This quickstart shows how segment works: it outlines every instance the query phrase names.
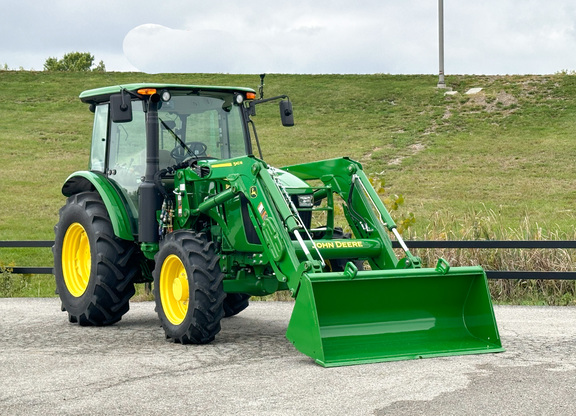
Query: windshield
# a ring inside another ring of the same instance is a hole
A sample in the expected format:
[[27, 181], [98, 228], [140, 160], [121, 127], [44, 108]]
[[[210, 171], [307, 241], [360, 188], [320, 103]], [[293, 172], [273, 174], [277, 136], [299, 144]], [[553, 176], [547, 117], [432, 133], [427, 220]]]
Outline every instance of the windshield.
[[[182, 95], [173, 95], [170, 101], [160, 103], [158, 112], [159, 123], [159, 168], [162, 169], [176, 164], [188, 158], [206, 158], [223, 159], [243, 156], [249, 153], [244, 136], [244, 126], [241, 107], [233, 103], [233, 95], [228, 93], [217, 96]], [[109, 153], [107, 162], [108, 168], [107, 175], [121, 186], [131, 200], [137, 205], [137, 191], [146, 170], [146, 115], [142, 101], [135, 100], [132, 105], [133, 121], [118, 123], [111, 122], [108, 147]], [[106, 145], [98, 135], [97, 145], [101, 147]], [[97, 163], [92, 161], [93, 168], [97, 168]], [[98, 152], [93, 150], [95, 160]], [[105, 124], [105, 116], [101, 124]]]
[[241, 115], [241, 107], [232, 103], [232, 95], [227, 95], [228, 100], [218, 97], [194, 96], [188, 95], [184, 96], [173, 96], [170, 101], [162, 103], [158, 111], [160, 122], [160, 144], [161, 154], [167, 151], [171, 153], [172, 158], [178, 159], [193, 156], [224, 159], [246, 155], [248, 151], [244, 137], [244, 128]]

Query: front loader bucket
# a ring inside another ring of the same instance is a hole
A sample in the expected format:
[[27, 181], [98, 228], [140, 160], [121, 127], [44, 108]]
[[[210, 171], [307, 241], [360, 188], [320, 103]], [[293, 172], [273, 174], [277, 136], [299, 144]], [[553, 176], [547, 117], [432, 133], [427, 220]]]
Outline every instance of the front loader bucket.
[[442, 271], [435, 269], [412, 269], [369, 271], [360, 271], [352, 279], [348, 273], [326, 273], [303, 275], [286, 335], [299, 351], [315, 359], [318, 364], [326, 367], [429, 357], [498, 352], [504, 351], [501, 344], [484, 271], [479, 267], [455, 267]]

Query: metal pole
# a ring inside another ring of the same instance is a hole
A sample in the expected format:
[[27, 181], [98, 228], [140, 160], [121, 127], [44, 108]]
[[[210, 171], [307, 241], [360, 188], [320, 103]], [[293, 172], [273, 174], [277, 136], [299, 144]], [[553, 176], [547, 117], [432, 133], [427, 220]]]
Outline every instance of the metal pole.
[[436, 88], [446, 88], [445, 80], [444, 75], [444, 24], [443, 19], [443, 0], [438, 0], [438, 8], [439, 30], [439, 80]]

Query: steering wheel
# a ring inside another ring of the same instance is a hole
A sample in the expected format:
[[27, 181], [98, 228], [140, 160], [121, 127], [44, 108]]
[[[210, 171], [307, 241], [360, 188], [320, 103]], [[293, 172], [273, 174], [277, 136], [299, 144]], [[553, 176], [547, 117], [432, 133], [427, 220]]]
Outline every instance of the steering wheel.
[[207, 157], [206, 153], [207, 147], [204, 143], [200, 142], [186, 142], [187, 149], [178, 144], [170, 153], [171, 157], [179, 163], [191, 157], [199, 158], [200, 157]]

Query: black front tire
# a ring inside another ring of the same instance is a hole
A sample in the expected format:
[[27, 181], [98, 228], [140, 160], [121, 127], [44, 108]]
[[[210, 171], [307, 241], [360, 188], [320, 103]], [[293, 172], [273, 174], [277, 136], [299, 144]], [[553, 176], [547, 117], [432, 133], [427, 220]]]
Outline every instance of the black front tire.
[[136, 244], [116, 237], [106, 207], [97, 192], [82, 192], [68, 197], [66, 204], [60, 211], [59, 221], [55, 228], [55, 243], [53, 247], [55, 279], [58, 293], [62, 302], [62, 309], [68, 312], [69, 322], [87, 326], [97, 326], [110, 325], [118, 322], [129, 309], [129, 301], [135, 292], [133, 279], [140, 271]]
[[230, 317], [236, 315], [245, 309], [249, 306], [249, 300], [251, 296], [249, 294], [241, 293], [228, 293], [224, 301], [224, 317]]
[[223, 303], [226, 295], [223, 290], [224, 275], [220, 270], [219, 257], [215, 252], [214, 243], [208, 240], [205, 234], [184, 230], [180, 230], [166, 235], [155, 258], [156, 266], [153, 273], [154, 279], [154, 293], [157, 312], [166, 335], [167, 339], [184, 344], [205, 344], [212, 341], [221, 328], [220, 322], [224, 315]]

